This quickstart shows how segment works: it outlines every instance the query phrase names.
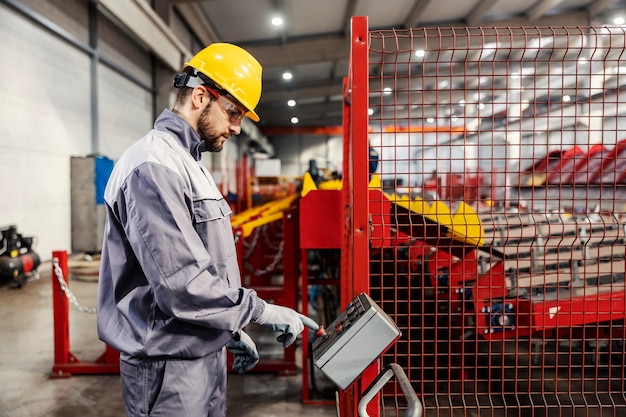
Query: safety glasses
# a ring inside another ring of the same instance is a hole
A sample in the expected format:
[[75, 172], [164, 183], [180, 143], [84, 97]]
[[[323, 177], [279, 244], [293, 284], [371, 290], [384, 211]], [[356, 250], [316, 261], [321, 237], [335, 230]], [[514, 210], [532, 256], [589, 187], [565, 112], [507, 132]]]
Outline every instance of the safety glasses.
[[203, 86], [209, 93], [215, 97], [216, 101], [231, 123], [237, 123], [241, 121], [247, 112], [239, 106], [232, 102], [224, 96], [219, 94], [218, 92], [208, 87], [203, 85]]

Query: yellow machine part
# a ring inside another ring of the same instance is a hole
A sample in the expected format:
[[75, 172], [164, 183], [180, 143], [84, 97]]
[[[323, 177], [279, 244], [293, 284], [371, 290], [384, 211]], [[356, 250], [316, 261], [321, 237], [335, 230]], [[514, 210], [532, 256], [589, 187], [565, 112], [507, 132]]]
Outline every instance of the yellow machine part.
[[448, 231], [447, 236], [458, 242], [469, 245], [475, 246], [479, 246], [483, 245], [485, 232], [483, 227], [477, 214], [472, 207], [463, 202], [460, 203], [454, 214], [452, 214], [450, 208], [443, 201], [435, 201], [430, 204], [419, 197], [413, 200], [406, 196], [400, 196], [393, 194], [384, 194], [390, 201], [417, 214], [421, 215], [444, 226]]
[[[424, 200], [418, 197], [413, 200], [408, 196], [401, 196], [385, 193], [384, 195], [392, 202], [406, 209], [423, 216], [444, 226], [448, 231], [447, 235], [454, 240], [464, 244], [479, 246], [484, 243], [484, 229], [477, 214], [472, 207], [463, 202], [460, 203], [456, 211], [452, 214], [448, 205], [441, 201], [435, 201], [430, 204]], [[287, 197], [267, 203], [261, 206], [252, 208], [234, 216], [231, 221], [233, 227], [242, 227], [243, 238], [249, 236], [255, 228], [281, 219], [284, 211], [289, 208], [298, 195], [294, 194]], [[317, 187], [310, 174], [306, 173], [303, 178], [303, 186], [300, 194], [303, 198], [310, 191], [319, 189], [324, 190], [334, 190], [341, 189], [342, 181], [338, 180], [322, 182]], [[376, 189], [382, 188], [379, 175], [375, 174], [371, 180], [369, 186]]]
[[251, 208], [235, 215], [231, 219], [231, 225], [234, 227], [240, 227], [244, 228], [248, 223], [253, 223], [256, 227], [276, 220], [274, 215], [278, 213], [282, 216], [282, 212], [290, 207], [292, 203], [298, 196], [297, 194], [292, 194], [292, 195], [276, 200], [267, 203], [260, 206]]

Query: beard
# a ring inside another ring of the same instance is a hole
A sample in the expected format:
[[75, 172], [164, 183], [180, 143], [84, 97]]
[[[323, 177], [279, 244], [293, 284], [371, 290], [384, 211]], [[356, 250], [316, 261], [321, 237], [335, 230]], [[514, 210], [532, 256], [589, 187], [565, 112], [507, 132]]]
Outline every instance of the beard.
[[218, 133], [211, 125], [209, 118], [209, 113], [211, 108], [214, 103], [205, 107], [200, 115], [197, 123], [199, 136], [203, 139], [207, 146], [207, 151], [212, 152], [218, 152], [222, 151], [223, 147], [223, 143], [220, 139], [222, 136], [227, 137], [228, 134]]

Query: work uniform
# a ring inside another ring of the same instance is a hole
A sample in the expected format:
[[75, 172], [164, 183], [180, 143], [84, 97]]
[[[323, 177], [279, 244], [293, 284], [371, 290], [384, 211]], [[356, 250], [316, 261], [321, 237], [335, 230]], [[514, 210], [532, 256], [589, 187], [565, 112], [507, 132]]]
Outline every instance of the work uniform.
[[105, 191], [107, 218], [104, 235], [99, 283], [97, 323], [99, 338], [121, 352], [121, 371], [124, 402], [129, 416], [223, 416], [225, 412], [226, 363], [224, 346], [231, 340], [233, 334], [261, 315], [265, 304], [252, 289], [242, 289], [230, 219], [231, 211], [207, 169], [199, 161], [207, 145], [187, 121], [166, 109], [155, 122], [154, 129], [128, 149], [116, 163]]

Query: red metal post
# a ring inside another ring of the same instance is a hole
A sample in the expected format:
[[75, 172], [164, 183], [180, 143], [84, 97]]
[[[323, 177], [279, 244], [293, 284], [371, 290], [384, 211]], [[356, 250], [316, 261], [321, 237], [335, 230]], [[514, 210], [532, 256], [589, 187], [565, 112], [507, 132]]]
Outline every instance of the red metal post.
[[[61, 371], [55, 371], [56, 366], [62, 364], [66, 364], [70, 362], [70, 346], [69, 323], [69, 301], [62, 289], [56, 274], [54, 264], [52, 265], [52, 287], [53, 307], [54, 329], [54, 361], [55, 367], [53, 367], [52, 376], [59, 377], [70, 376], [70, 374], [65, 374]], [[56, 251], [51, 255], [56, 259], [64, 277], [69, 286], [68, 275], [68, 253], [65, 251]]]
[[249, 208], [248, 204], [249, 186], [249, 161], [247, 155], [243, 155], [241, 162], [237, 167], [237, 200], [236, 204], [237, 212], [240, 213], [244, 211]]
[[[348, 151], [348, 165], [344, 167], [344, 175], [347, 179], [347, 196], [348, 200], [347, 215], [347, 241], [344, 246], [343, 258], [352, 257], [351, 270], [347, 273], [352, 285], [344, 287], [350, 300], [362, 292], [369, 293], [369, 244], [370, 240], [369, 215], [369, 193], [368, 189], [369, 177], [369, 144], [368, 140], [369, 128], [368, 112], [369, 106], [369, 61], [368, 20], [366, 16], [352, 17], [351, 26], [350, 78], [348, 85], [350, 97]], [[359, 395], [377, 376], [380, 370], [379, 362], [375, 362], [363, 374], [360, 380]], [[380, 413], [378, 401], [372, 401], [368, 406], [369, 415], [377, 417]], [[352, 398], [356, 402], [359, 398]], [[346, 188], [346, 179], [343, 186]]]
[[[114, 374], [119, 373], [119, 352], [107, 345], [103, 354], [93, 362], [82, 362], [71, 352], [69, 328], [69, 301], [60, 284], [53, 263], [52, 276], [52, 286], [54, 329], [54, 362], [50, 378], [66, 378], [74, 374]], [[52, 255], [57, 261], [63, 278], [69, 287], [68, 256], [67, 251], [55, 251]]]

